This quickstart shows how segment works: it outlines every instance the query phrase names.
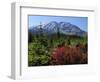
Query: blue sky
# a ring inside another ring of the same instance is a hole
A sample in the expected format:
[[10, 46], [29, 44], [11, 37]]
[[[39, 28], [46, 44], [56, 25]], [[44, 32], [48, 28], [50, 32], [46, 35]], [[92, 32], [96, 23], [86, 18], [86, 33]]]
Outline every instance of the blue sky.
[[38, 16], [33, 15], [33, 17], [31, 14], [29, 17], [28, 15], [28, 20], [29, 26], [27, 27], [31, 28], [29, 27], [40, 25], [40, 21], [42, 24], [46, 24], [52, 21], [61, 22], [70, 22], [72, 24], [76, 25], [82, 29], [82, 30], [87, 31], [88, 23], [88, 18], [86, 17], [81, 17], [67, 16], [40, 16], [36, 15]]

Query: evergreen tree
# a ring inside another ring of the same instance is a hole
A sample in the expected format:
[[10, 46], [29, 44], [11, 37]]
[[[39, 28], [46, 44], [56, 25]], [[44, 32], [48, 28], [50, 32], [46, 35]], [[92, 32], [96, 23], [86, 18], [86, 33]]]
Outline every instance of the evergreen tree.
[[30, 30], [28, 30], [28, 42], [32, 42], [32, 34]]
[[57, 27], [57, 36], [59, 39], [60, 35], [60, 29], [61, 28]]
[[40, 29], [39, 27], [40, 31], [40, 36], [43, 36], [43, 32], [42, 23], [40, 21]]

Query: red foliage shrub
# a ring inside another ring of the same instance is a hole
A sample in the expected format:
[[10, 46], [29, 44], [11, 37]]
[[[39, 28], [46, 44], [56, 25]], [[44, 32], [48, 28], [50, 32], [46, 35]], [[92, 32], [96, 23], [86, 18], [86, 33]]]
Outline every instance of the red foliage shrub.
[[52, 55], [52, 59], [50, 63], [54, 65], [58, 65], [71, 64], [83, 64], [87, 63], [87, 52], [86, 54], [87, 51], [84, 52], [85, 48], [83, 45], [80, 45], [72, 48], [68, 46], [64, 46], [60, 47], [54, 49]]

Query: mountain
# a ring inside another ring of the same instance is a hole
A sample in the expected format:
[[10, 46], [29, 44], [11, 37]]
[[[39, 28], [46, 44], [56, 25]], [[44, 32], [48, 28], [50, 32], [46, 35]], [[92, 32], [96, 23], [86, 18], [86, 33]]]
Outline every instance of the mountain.
[[64, 34], [71, 35], [84, 36], [88, 33], [84, 31], [77, 26], [67, 22], [60, 22], [59, 25], [61, 29], [60, 28], [60, 32]]
[[82, 36], [86, 36], [87, 34], [88, 33], [84, 31], [77, 26], [68, 22], [59, 22], [59, 23], [55, 21], [51, 21], [51, 22], [45, 25], [39, 25], [35, 27], [33, 27], [30, 29], [33, 34], [36, 34], [42, 32], [48, 34], [53, 34], [58, 32], [59, 30], [59, 33], [67, 35], [71, 35]]

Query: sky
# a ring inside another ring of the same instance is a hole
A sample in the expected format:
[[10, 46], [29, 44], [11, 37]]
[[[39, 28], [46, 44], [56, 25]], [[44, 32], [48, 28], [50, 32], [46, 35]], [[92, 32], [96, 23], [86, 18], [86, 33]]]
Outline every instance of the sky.
[[46, 24], [52, 22], [50, 21], [55, 21], [59, 23], [60, 22], [68, 22], [77, 26], [81, 29], [85, 31], [87, 31], [88, 23], [88, 18], [86, 17], [82, 17], [68, 16], [45, 16], [33, 15], [29, 15], [28, 18], [28, 27], [31, 28], [31, 27], [40, 25], [40, 21], [42, 24]]

